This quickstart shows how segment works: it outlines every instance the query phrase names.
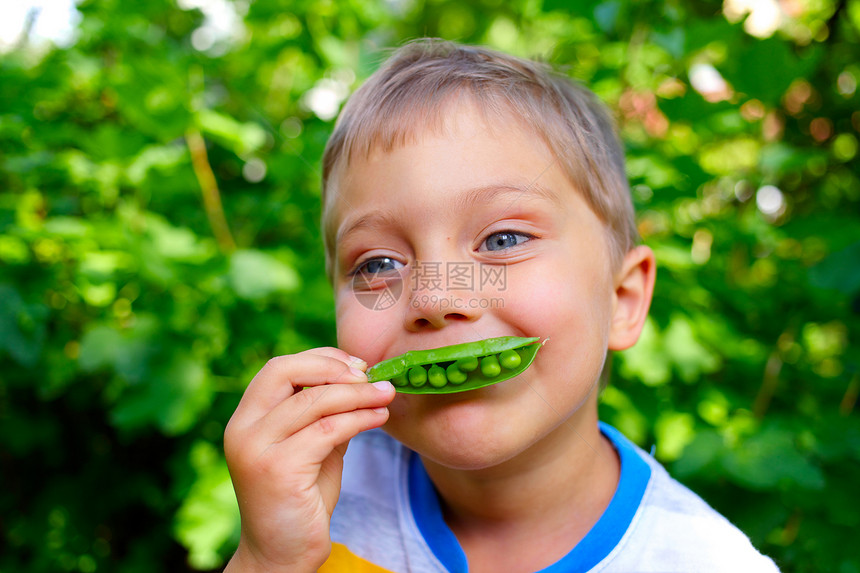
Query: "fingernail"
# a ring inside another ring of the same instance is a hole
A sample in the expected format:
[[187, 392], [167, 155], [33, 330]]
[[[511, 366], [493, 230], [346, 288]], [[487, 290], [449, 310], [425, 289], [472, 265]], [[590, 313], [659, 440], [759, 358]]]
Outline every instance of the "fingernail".
[[392, 387], [391, 381], [384, 380], [382, 381], [378, 381], [371, 384], [380, 391], [389, 392]]
[[350, 366], [349, 369], [350, 373], [354, 376], [358, 378], [366, 378], [366, 376], [364, 372], [354, 367]]
[[360, 358], [356, 357], [350, 355], [350, 365], [357, 367], [359, 369], [364, 370], [368, 367], [366, 361]]
[[373, 412], [377, 413], [378, 414], [382, 414], [386, 412], [387, 408], [383, 407], [379, 407], [377, 408], [373, 408]]

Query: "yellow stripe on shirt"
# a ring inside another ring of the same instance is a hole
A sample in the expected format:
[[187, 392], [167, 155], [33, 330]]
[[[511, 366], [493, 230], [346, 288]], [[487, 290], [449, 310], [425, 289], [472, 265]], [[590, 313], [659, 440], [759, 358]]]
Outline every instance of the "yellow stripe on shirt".
[[332, 550], [328, 559], [318, 571], [318, 573], [394, 573], [389, 570], [378, 566], [354, 554], [344, 545], [340, 543], [332, 543]]

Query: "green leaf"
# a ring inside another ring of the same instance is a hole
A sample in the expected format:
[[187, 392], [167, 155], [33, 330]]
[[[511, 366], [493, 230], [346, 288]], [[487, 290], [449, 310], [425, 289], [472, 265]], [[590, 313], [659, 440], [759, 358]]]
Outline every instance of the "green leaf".
[[812, 51], [804, 58], [800, 58], [794, 53], [793, 45], [776, 36], [763, 40], [748, 40], [731, 45], [727, 60], [718, 67], [728, 82], [737, 90], [770, 105], [777, 105], [792, 82], [798, 78], [806, 77], [817, 61], [819, 51]]
[[93, 227], [88, 221], [69, 216], [57, 216], [46, 220], [44, 230], [49, 233], [65, 238], [71, 238], [78, 239], [92, 236], [93, 232]]
[[138, 383], [147, 378], [150, 371], [150, 363], [158, 349], [158, 340], [162, 333], [156, 319], [145, 315], [140, 315], [132, 327], [121, 330], [106, 324], [95, 324], [90, 327], [81, 339], [78, 361], [80, 368], [85, 372], [91, 372], [106, 368], [110, 368], [126, 382], [132, 384]]
[[647, 434], [648, 420], [637, 408], [629, 396], [615, 386], [609, 385], [602, 390], [600, 398], [601, 404], [609, 407], [611, 411], [605, 419], [635, 443], [642, 444], [646, 438]]
[[187, 146], [174, 143], [167, 145], [157, 145], [149, 146], [141, 150], [128, 167], [126, 171], [126, 175], [131, 185], [140, 185], [151, 170], [160, 170], [171, 172], [188, 160]]
[[626, 377], [636, 377], [649, 386], [659, 386], [667, 383], [671, 377], [671, 372], [667, 352], [661, 340], [661, 336], [653, 319], [648, 318], [636, 345], [618, 354], [621, 361], [620, 370], [621, 374]]
[[824, 476], [820, 469], [799, 452], [794, 443], [793, 434], [789, 431], [771, 427], [746, 439], [724, 454], [722, 462], [727, 472], [735, 479], [746, 486], [756, 489], [767, 489], [782, 485], [794, 484], [805, 489], [820, 490], [825, 486]]
[[617, 0], [610, 0], [597, 4], [594, 8], [594, 18], [600, 29], [606, 32], [612, 32], [616, 27], [619, 15], [622, 9], [622, 3]]
[[196, 263], [202, 262], [215, 254], [214, 244], [201, 242], [191, 229], [173, 226], [163, 217], [147, 214], [146, 219], [146, 233], [156, 253], [165, 259], [169, 260]]
[[664, 336], [664, 342], [667, 354], [675, 365], [682, 380], [692, 382], [699, 378], [703, 374], [713, 372], [720, 366], [719, 356], [699, 342], [690, 321], [686, 316], [679, 314], [674, 314]]
[[656, 454], [659, 459], [666, 461], [672, 461], [679, 458], [687, 445], [694, 439], [695, 435], [694, 427], [695, 423], [692, 415], [681, 412], [662, 412], [655, 423], [656, 448]]
[[45, 320], [48, 313], [44, 306], [36, 304], [27, 304], [22, 298], [17, 289], [10, 285], [0, 283], [0, 350], [5, 350], [17, 362], [23, 366], [28, 367], [35, 366], [41, 354], [46, 336]]
[[237, 250], [231, 255], [229, 273], [229, 277], [234, 290], [242, 298], [253, 300], [259, 300], [278, 293], [287, 293], [295, 291], [298, 287], [299, 281], [298, 275], [292, 267], [270, 255], [259, 250]]
[[137, 385], [126, 390], [112, 410], [112, 421], [118, 427], [129, 430], [154, 425], [167, 435], [174, 435], [186, 432], [195, 422], [204, 410], [210, 406], [212, 398], [211, 385], [205, 369], [199, 361], [177, 353], [170, 356], [165, 363], [151, 365], [151, 375]]
[[676, 27], [664, 33], [657, 32], [655, 31], [651, 33], [651, 37], [655, 43], [664, 49], [676, 59], [681, 59], [684, 54], [684, 47], [686, 40], [686, 35], [684, 29], [680, 27]]
[[817, 288], [837, 290], [846, 294], [851, 295], [860, 291], [860, 242], [856, 242], [848, 247], [830, 255], [809, 270], [810, 283]]
[[98, 325], [89, 329], [81, 339], [78, 360], [79, 366], [83, 371], [90, 372], [111, 366], [116, 362], [119, 351], [117, 343], [121, 336], [114, 328], [104, 325]]
[[724, 139], [702, 146], [699, 153], [700, 163], [705, 171], [714, 175], [726, 175], [749, 171], [759, 164], [760, 144], [754, 137], [738, 137], [731, 139]]
[[724, 449], [724, 442], [722, 437], [716, 432], [712, 430], [698, 432], [693, 439], [684, 449], [681, 458], [672, 465], [672, 473], [680, 478], [705, 473], [715, 465]]
[[808, 165], [809, 156], [807, 150], [802, 150], [796, 149], [785, 143], [779, 142], [764, 146], [761, 152], [759, 165], [763, 171], [775, 175], [782, 175], [787, 173], [799, 171]]
[[226, 115], [212, 110], [204, 109], [197, 113], [197, 122], [203, 132], [211, 136], [217, 141], [240, 156], [244, 156], [254, 152], [263, 146], [266, 140], [266, 132], [257, 124], [248, 122], [242, 123]]
[[584, 0], [574, 3], [564, 0], [544, 0], [543, 5], [543, 10], [549, 12], [559, 10], [563, 11], [567, 14], [573, 14], [593, 16], [594, 9], [600, 5], [600, 0]]
[[646, 155], [648, 156], [637, 157], [629, 159], [627, 163], [627, 170], [628, 176], [632, 179], [639, 179], [653, 189], [659, 189], [668, 187], [672, 187], [683, 181], [683, 176], [674, 168], [672, 164], [665, 159], [655, 155]]
[[196, 478], [188, 494], [184, 498], [174, 520], [175, 537], [189, 550], [189, 561], [195, 569], [208, 570], [223, 566], [223, 559], [220, 551], [228, 541], [238, 542], [240, 520], [239, 511], [230, 476], [224, 459], [212, 444], [204, 441], [198, 441], [191, 447], [190, 460], [196, 474]]

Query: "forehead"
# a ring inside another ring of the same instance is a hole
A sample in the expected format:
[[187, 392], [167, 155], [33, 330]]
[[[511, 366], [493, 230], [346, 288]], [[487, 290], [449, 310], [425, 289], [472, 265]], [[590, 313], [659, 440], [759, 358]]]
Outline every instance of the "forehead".
[[[351, 201], [344, 198], [344, 194], [365, 193], [372, 194], [380, 192], [374, 181], [380, 178], [390, 179], [399, 173], [403, 185], [418, 184], [431, 180], [440, 182], [453, 179], [457, 186], [475, 191], [484, 188], [530, 190], [548, 198], [557, 198], [541, 186], [537, 176], [556, 161], [545, 139], [527, 125], [511, 110], [486, 110], [469, 98], [448, 102], [438, 117], [421, 117], [395, 138], [393, 133], [382, 133], [376, 139], [368, 140], [366, 146], [354, 147], [349, 155], [344, 154], [332, 170], [327, 180], [323, 221], [327, 231], [335, 232], [334, 228], [351, 208]], [[473, 171], [464, 168], [465, 160], [491, 163], [506, 153], [513, 158], [512, 166], [522, 155], [529, 155], [533, 162], [521, 164], [521, 178], [490, 178], [478, 168]], [[405, 147], [413, 160], [396, 174], [392, 171], [391, 156], [405, 153]], [[441, 147], [458, 149], [462, 153], [453, 157], [437, 153]], [[454, 162], [459, 163], [460, 170], [456, 175], [449, 172]], [[471, 193], [473, 197], [484, 194]]]

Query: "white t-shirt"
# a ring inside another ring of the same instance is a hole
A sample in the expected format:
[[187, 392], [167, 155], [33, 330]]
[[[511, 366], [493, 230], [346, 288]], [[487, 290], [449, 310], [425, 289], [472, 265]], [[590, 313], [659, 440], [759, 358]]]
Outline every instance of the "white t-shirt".
[[[770, 573], [779, 571], [772, 560], [760, 554], [745, 535], [694, 493], [670, 477], [660, 464], [609, 425], [601, 423], [601, 431], [614, 445], [621, 461], [621, 474], [615, 494], [601, 517], [584, 538], [564, 557], [540, 573], [602, 572], [609, 573], [656, 573], [683, 572]], [[341, 496], [332, 517], [332, 555], [319, 572], [382, 573], [466, 573], [468, 569], [465, 555], [456, 538], [443, 519], [438, 497], [417, 455], [379, 429], [359, 434], [351, 442], [346, 456]]]

